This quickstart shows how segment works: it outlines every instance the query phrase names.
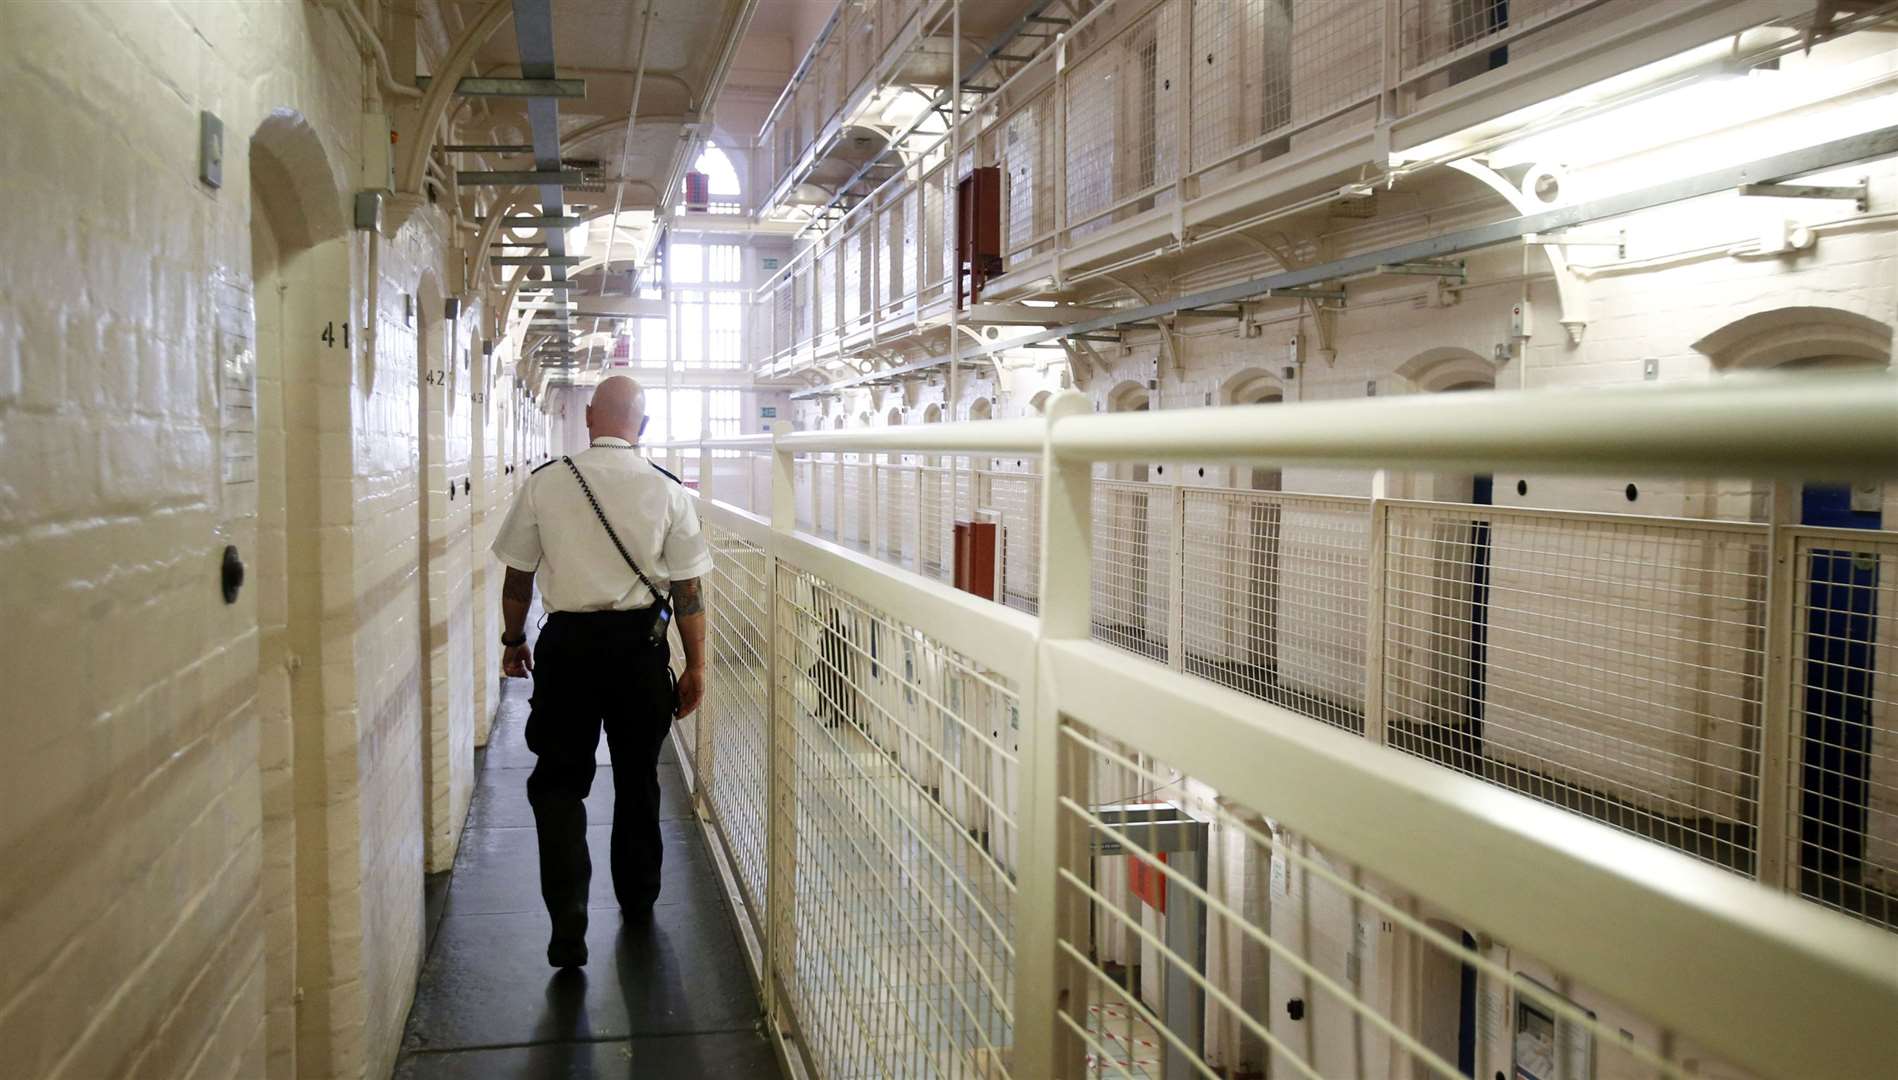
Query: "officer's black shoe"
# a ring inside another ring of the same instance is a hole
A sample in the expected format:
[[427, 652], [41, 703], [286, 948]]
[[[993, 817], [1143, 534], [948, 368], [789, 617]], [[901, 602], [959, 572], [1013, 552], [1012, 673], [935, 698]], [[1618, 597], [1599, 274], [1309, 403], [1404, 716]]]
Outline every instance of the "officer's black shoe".
[[584, 940], [557, 939], [550, 942], [547, 952], [548, 961], [552, 967], [563, 969], [583, 967], [587, 963], [588, 953]]
[[641, 926], [651, 925], [654, 917], [653, 904], [651, 901], [621, 906], [623, 922], [628, 925]]
[[577, 968], [585, 965], [588, 957], [587, 947], [584, 938], [586, 927], [586, 915], [583, 911], [555, 918], [553, 932], [547, 951], [547, 958], [550, 965], [556, 968]]

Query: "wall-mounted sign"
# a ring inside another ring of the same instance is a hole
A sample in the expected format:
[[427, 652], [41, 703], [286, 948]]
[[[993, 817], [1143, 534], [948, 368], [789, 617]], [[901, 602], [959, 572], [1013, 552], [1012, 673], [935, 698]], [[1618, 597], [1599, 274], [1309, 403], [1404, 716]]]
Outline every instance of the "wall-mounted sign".
[[772, 256], [762, 256], [760, 261], [762, 270], [767, 271], [777, 271], [780, 267], [780, 258]]
[[774, 406], [760, 406], [760, 416], [764, 419], [774, 419], [777, 415], [777, 408]]

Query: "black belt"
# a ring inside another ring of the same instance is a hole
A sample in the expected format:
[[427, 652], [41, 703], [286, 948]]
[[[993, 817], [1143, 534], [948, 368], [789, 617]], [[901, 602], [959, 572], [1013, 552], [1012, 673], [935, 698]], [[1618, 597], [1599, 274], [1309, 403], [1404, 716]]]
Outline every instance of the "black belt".
[[566, 611], [550, 612], [546, 618], [551, 625], [557, 621], [578, 626], [597, 626], [602, 628], [627, 625], [636, 626], [648, 625], [655, 616], [655, 606], [630, 609], [610, 609], [570, 612]]

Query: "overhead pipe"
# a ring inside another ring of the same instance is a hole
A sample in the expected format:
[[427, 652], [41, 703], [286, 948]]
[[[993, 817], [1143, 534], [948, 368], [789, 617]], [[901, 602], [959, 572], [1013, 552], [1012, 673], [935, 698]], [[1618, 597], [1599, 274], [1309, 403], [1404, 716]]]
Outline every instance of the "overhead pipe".
[[[622, 174], [630, 152], [632, 135], [638, 120], [640, 99], [644, 80], [644, 59], [650, 36], [650, 26], [653, 15], [652, 0], [644, 0], [642, 17], [638, 20], [640, 28], [639, 40], [634, 59], [633, 82], [619, 160]], [[609, 290], [613, 251], [618, 231], [618, 217], [622, 210], [626, 184], [623, 178], [614, 187], [614, 201], [601, 273], [600, 295], [604, 297]], [[594, 330], [598, 331], [599, 320], [595, 319]], [[590, 346], [587, 357], [590, 367], [591, 353]]]
[[349, 25], [360, 46], [374, 54], [379, 85], [384, 93], [392, 96], [415, 99], [424, 98], [424, 93], [416, 88], [402, 86], [393, 78], [387, 52], [375, 30], [351, 0], [319, 0], [322, 5], [338, 11]]
[[[462, 72], [470, 67], [474, 54], [493, 34], [512, 11], [514, 0], [490, 0], [454, 45], [426, 94], [422, 96], [419, 120], [398, 177], [398, 191], [421, 196], [426, 158], [433, 144], [435, 129], [440, 123], [450, 101], [455, 100], [453, 90]], [[325, 0], [332, 3], [344, 0]]]

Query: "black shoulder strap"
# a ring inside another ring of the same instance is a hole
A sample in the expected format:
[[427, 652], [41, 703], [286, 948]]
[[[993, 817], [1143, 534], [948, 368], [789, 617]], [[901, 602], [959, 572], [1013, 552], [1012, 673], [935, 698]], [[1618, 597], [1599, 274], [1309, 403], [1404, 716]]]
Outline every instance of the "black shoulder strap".
[[638, 578], [649, 590], [660, 604], [669, 604], [669, 598], [657, 588], [638, 566], [613, 529], [598, 501], [580, 470], [570, 457], [564, 456], [560, 459], [568, 466], [596, 513], [598, 519], [621, 556]]
[[668, 478], [678, 485], [683, 486], [683, 481], [675, 474], [654, 462], [652, 462], [652, 467], [660, 473]]
[[530, 470], [530, 476], [548, 467], [554, 463], [552, 459]]

